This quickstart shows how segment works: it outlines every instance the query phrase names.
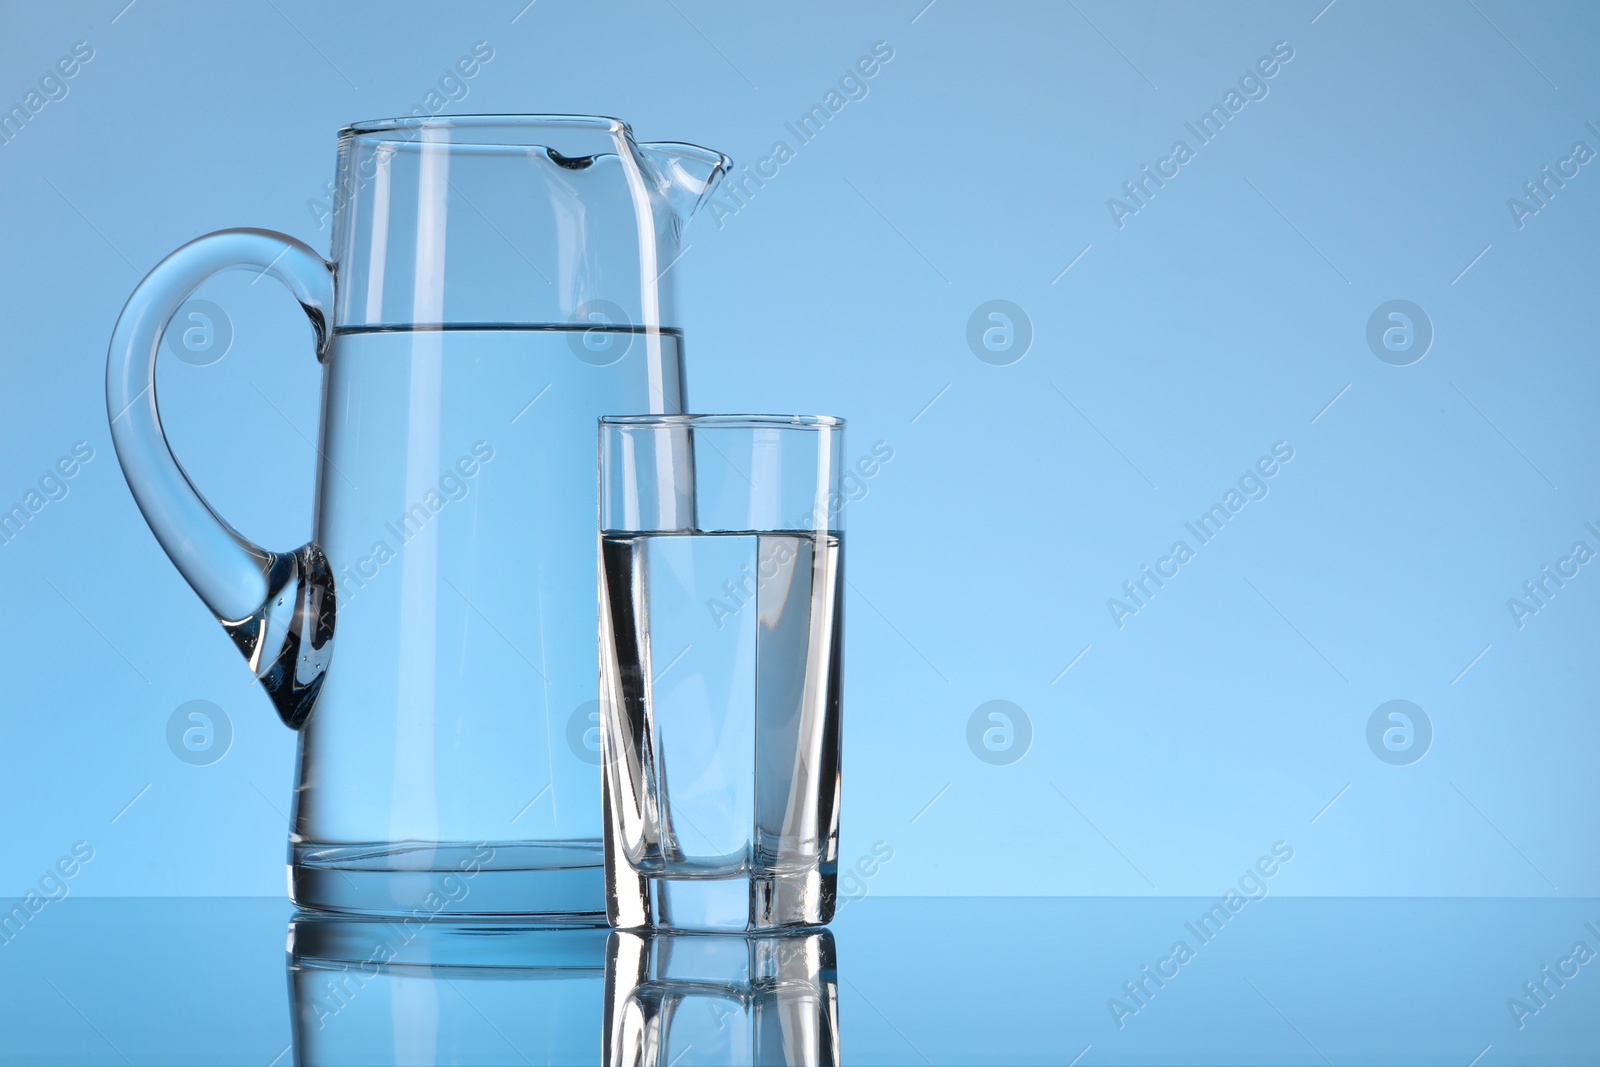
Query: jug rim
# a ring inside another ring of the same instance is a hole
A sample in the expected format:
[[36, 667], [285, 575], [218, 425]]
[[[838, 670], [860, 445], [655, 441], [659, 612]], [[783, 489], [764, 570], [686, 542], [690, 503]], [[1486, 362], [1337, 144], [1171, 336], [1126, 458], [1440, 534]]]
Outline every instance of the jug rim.
[[407, 116], [362, 120], [350, 123], [339, 130], [339, 138], [357, 137], [396, 132], [412, 132], [423, 129], [478, 129], [504, 127], [521, 130], [543, 128], [600, 130], [615, 134], [622, 133], [633, 139], [632, 128], [623, 120], [609, 116], [572, 114], [485, 114], [446, 114], [426, 116]]

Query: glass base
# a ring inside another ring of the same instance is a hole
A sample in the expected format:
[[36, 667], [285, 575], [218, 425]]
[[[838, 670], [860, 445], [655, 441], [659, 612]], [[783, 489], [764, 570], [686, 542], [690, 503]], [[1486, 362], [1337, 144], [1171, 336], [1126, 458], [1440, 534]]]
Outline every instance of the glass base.
[[289, 883], [291, 901], [303, 909], [346, 914], [422, 918], [496, 918], [591, 924], [605, 920], [605, 886], [600, 840], [560, 842], [384, 843], [336, 846], [308, 843], [292, 844]]
[[750, 932], [825, 925], [834, 917], [836, 874], [814, 869], [794, 874], [748, 873], [728, 878], [647, 876], [643, 878], [650, 924], [660, 929], [693, 931]]

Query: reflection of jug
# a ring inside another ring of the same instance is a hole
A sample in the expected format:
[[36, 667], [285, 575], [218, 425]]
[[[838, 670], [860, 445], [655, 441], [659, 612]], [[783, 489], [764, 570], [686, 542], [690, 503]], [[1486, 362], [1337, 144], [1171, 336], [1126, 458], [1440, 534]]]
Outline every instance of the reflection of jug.
[[380, 1064], [534, 1064], [551, 1067], [594, 1063], [600, 1046], [607, 932], [605, 928], [521, 926], [500, 922], [471, 925], [414, 918], [398, 921], [300, 914], [290, 925], [288, 962], [294, 1064], [306, 1067], [369, 1067]]
[[[597, 757], [583, 743], [596, 706], [595, 485], [597, 415], [683, 410], [682, 341], [670, 285], [683, 227], [728, 165], [720, 154], [682, 144], [636, 144], [626, 124], [606, 118], [479, 116], [360, 123], [340, 133], [331, 265], [291, 237], [260, 230], [224, 230], [187, 244], [158, 265], [129, 298], [112, 340], [106, 385], [114, 443], [136, 501], [159, 541], [247, 658], [285, 722], [300, 732], [291, 844], [292, 896], [302, 906], [358, 911], [476, 914], [604, 915]], [[289, 287], [314, 324], [324, 380], [314, 538], [299, 550], [274, 554], [251, 543], [215, 514], [190, 482], [163, 438], [155, 397], [155, 360], [164, 328], [190, 293], [211, 275], [235, 267], [272, 275]], [[464, 893], [438, 894], [440, 878], [453, 878]]]
[[691, 1064], [736, 1067], [833, 1067], [841, 1062], [835, 942], [827, 930], [777, 934], [688, 934], [615, 930], [607, 945], [602, 1063], [607, 1067], [672, 1067]]

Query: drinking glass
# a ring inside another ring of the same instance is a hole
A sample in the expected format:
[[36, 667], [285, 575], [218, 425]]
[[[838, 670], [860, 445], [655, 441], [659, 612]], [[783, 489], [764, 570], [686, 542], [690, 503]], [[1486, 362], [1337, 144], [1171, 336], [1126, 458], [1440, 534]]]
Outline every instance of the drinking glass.
[[840, 778], [842, 589], [841, 470], [843, 420], [825, 416], [717, 415], [642, 415], [600, 419], [600, 706], [607, 916], [613, 926], [745, 931], [826, 924], [835, 908]]

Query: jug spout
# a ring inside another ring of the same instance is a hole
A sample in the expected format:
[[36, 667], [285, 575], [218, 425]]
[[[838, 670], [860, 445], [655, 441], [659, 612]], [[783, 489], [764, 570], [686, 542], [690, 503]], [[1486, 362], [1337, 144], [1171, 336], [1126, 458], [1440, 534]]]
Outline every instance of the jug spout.
[[732, 159], [716, 151], [688, 144], [668, 142], [638, 144], [639, 150], [652, 164], [663, 180], [665, 195], [676, 217], [680, 231], [710, 197], [731, 166]]

